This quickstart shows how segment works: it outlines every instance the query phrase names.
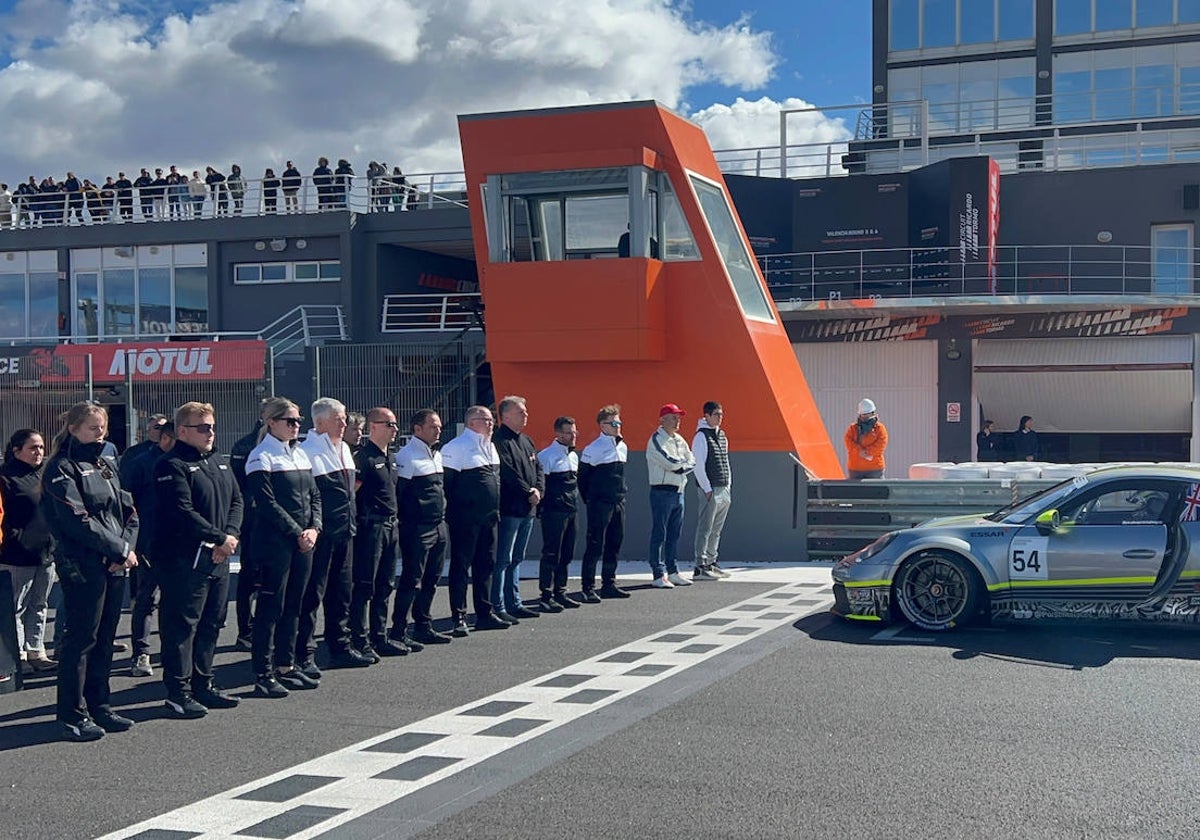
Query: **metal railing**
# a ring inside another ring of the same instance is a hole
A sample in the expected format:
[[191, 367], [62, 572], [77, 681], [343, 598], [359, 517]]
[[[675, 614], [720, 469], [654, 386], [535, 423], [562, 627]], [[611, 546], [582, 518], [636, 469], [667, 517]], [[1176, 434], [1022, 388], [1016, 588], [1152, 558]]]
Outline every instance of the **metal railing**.
[[395, 212], [466, 206], [466, 188], [464, 172], [436, 172], [405, 175], [402, 180], [389, 177], [333, 176], [327, 184], [322, 178], [302, 175], [296, 187], [284, 190], [279, 179], [246, 179], [231, 187], [229, 181], [198, 185], [193, 193], [188, 183], [119, 189], [115, 184], [89, 187], [73, 193], [63, 192], [61, 185], [32, 193], [14, 192], [10, 214], [0, 214], [0, 229], [153, 222], [168, 222], [243, 216], [264, 216], [349, 211], [356, 213]]
[[257, 336], [268, 343], [276, 359], [290, 352], [294, 352], [308, 346], [319, 346], [330, 341], [346, 341], [348, 337], [342, 306], [337, 305], [300, 305], [258, 331]]
[[810, 301], [846, 299], [1007, 295], [1119, 295], [1195, 296], [1199, 271], [1192, 249], [1143, 246], [1064, 245], [1056, 246], [1004, 246], [997, 248], [995, 266], [989, 267], [984, 253], [980, 258], [964, 261], [957, 247], [854, 250], [797, 253], [759, 257], [770, 292], [777, 301]]
[[482, 308], [480, 293], [450, 293], [446, 294], [400, 294], [386, 295], [383, 300], [381, 316], [381, 332], [385, 334], [428, 331], [442, 331], [467, 329], [482, 324]]

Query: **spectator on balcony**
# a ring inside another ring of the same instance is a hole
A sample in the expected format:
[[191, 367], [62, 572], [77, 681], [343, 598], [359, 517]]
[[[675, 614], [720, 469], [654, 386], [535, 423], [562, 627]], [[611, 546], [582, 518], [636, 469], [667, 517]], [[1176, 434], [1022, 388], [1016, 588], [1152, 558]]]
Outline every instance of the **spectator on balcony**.
[[40, 222], [47, 222], [51, 224], [60, 224], [65, 219], [67, 195], [52, 177], [46, 176], [38, 187], [39, 198], [38, 213]]
[[327, 158], [322, 156], [312, 174], [312, 180], [317, 192], [318, 210], [331, 209], [333, 201], [333, 174], [329, 167], [329, 162]]
[[387, 206], [388, 200], [386, 180], [387, 169], [385, 164], [381, 164], [376, 161], [369, 161], [367, 172], [369, 188], [369, 205], [372, 212], [377, 212], [389, 209]]
[[69, 223], [73, 214], [79, 223], [83, 224], [84, 190], [79, 180], [72, 172], [68, 171], [66, 179], [62, 183], [62, 192], [66, 194], [66, 214], [63, 218], [63, 223]]
[[1039, 452], [1039, 443], [1038, 434], [1033, 428], [1033, 417], [1024, 414], [1020, 419], [1019, 425], [1013, 436], [1014, 460], [1031, 462], [1037, 460]]
[[335, 209], [346, 209], [348, 196], [351, 188], [354, 175], [353, 169], [348, 161], [344, 159], [339, 159], [335, 175], [333, 191], [333, 205]]
[[167, 194], [168, 214], [171, 219], [184, 219], [188, 193], [186, 176], [178, 171], [176, 165], [171, 165], [166, 179], [167, 183]]
[[206, 171], [205, 181], [209, 188], [212, 196], [213, 210], [214, 217], [227, 215], [228, 209], [228, 200], [225, 176], [211, 166], [207, 166]]
[[6, 183], [0, 183], [0, 229], [8, 228], [13, 226], [13, 196]]
[[292, 213], [299, 212], [298, 199], [297, 195], [302, 183], [302, 178], [301, 174], [292, 161], [288, 160], [281, 178], [281, 186], [284, 197], [285, 213]]
[[263, 212], [267, 214], [277, 214], [277, 195], [282, 181], [275, 174], [272, 168], [266, 168], [261, 184], [263, 199]]
[[389, 180], [389, 185], [393, 206], [393, 210], [398, 211], [408, 209], [407, 204], [410, 191], [406, 179], [399, 166], [395, 166], [392, 170], [391, 176]]
[[20, 227], [23, 220], [31, 225], [34, 219], [32, 207], [33, 201], [32, 197], [36, 195], [38, 190], [34, 177], [30, 176], [28, 182], [19, 185], [14, 196], [14, 227]]
[[879, 421], [877, 409], [873, 401], [869, 399], [862, 399], [858, 405], [858, 414], [855, 422], [849, 425], [844, 435], [844, 442], [848, 453], [847, 476], [850, 480], [858, 480], [883, 477], [885, 466], [885, 452], [888, 440], [886, 427]]
[[166, 217], [166, 196], [169, 185], [168, 180], [164, 177], [162, 168], [155, 168], [155, 176], [151, 188], [151, 194], [154, 211], [153, 215], [156, 220], [164, 220]]
[[194, 170], [191, 177], [188, 182], [189, 206], [189, 218], [201, 218], [203, 214], [203, 204], [208, 191], [207, 184], [200, 176], [198, 170]]
[[103, 194], [100, 188], [88, 179], [84, 179], [83, 186], [83, 195], [92, 223], [103, 223], [107, 221], [108, 209], [105, 203]]
[[138, 190], [139, 199], [142, 216], [144, 220], [151, 219], [153, 212], [153, 180], [150, 176], [147, 168], [141, 168], [139, 177], [134, 181], [132, 186]]
[[119, 215], [123, 221], [131, 221], [133, 212], [133, 183], [129, 180], [124, 172], [119, 172], [117, 180], [113, 183]]
[[239, 165], [233, 163], [230, 174], [226, 181], [226, 185], [232, 202], [232, 209], [233, 215], [239, 216], [242, 214], [246, 184], [242, 171]]

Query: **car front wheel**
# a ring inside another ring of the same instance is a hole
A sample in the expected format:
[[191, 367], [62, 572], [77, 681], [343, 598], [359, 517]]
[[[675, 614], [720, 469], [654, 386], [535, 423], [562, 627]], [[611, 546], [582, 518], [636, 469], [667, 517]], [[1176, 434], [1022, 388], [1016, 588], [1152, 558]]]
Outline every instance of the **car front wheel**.
[[905, 619], [920, 628], [938, 631], [947, 630], [976, 618], [982, 596], [982, 586], [973, 568], [963, 559], [955, 555], [933, 552], [927, 552], [912, 558], [903, 565], [895, 580], [895, 594], [896, 602]]

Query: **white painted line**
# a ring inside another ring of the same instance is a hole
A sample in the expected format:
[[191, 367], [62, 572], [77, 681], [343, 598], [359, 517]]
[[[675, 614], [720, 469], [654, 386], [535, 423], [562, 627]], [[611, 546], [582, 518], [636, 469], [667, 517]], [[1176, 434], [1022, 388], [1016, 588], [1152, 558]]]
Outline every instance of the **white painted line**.
[[[153, 829], [199, 833], [195, 840], [227, 840], [254, 825], [303, 805], [344, 810], [309, 829], [289, 836], [289, 840], [305, 840], [348, 822], [620, 700], [812, 612], [827, 609], [833, 599], [826, 597], [799, 610], [788, 610], [786, 601], [768, 597], [773, 593], [813, 597], [810, 573], [795, 576], [804, 578], [696, 618], [494, 694], [303, 763], [104, 836], [101, 840], [120, 840]], [[336, 781], [283, 802], [253, 801], [236, 797], [298, 774], [333, 777]], [[443, 736], [406, 753], [371, 751], [372, 747], [411, 732]], [[540, 722], [513, 738], [482, 733], [506, 722], [518, 727], [526, 719]], [[548, 687], [538, 685], [565, 674], [587, 674], [592, 678], [570, 687]], [[429, 771], [415, 779], [403, 779], [398, 767], [414, 761]], [[496, 708], [497, 703], [513, 704], [499, 714], [484, 716], [470, 712]], [[654, 641], [674, 632], [689, 637], [678, 641]], [[743, 636], [723, 633], [731, 627], [742, 628]], [[715, 618], [730, 620], [720, 625], [703, 623]], [[387, 772], [395, 778], [375, 778]], [[643, 675], [635, 671], [649, 664]]]

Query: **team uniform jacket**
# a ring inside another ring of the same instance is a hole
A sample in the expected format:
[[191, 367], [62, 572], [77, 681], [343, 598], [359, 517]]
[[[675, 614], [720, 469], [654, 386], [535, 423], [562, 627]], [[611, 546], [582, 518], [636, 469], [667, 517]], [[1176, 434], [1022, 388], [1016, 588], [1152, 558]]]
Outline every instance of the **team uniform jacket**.
[[685, 439], [677, 433], [669, 434], [660, 427], [647, 441], [646, 454], [649, 482], [650, 486], [667, 485], [677, 488], [680, 493], [687, 484], [688, 476], [694, 469], [696, 461]]
[[529, 517], [535, 512], [530, 503], [530, 491], [536, 488], [541, 496], [545, 496], [545, 479], [535, 445], [530, 437], [522, 433], [514, 432], [502, 424], [494, 434], [493, 441], [500, 459], [501, 498], [500, 511], [502, 516]]
[[369, 439], [364, 438], [360, 451], [354, 456], [358, 475], [357, 505], [359, 518], [364, 520], [383, 521], [395, 518], [397, 513], [395, 468], [392, 461], [385, 452]]
[[539, 506], [539, 513], [574, 513], [578, 507], [576, 501], [580, 458], [573, 448], [568, 448], [556, 440], [538, 453], [537, 457], [545, 477], [545, 492], [543, 500]]
[[578, 487], [584, 502], [599, 501], [617, 502], [623, 500], [626, 494], [624, 471], [628, 455], [627, 446], [620, 437], [601, 435], [584, 449], [579, 458]]
[[701, 491], [708, 494], [716, 487], [731, 487], [732, 481], [728, 457], [728, 439], [722, 428], [712, 428], [705, 419], [698, 420], [697, 430], [692, 443], [692, 451], [699, 468], [695, 470], [696, 481]]
[[470, 429], [466, 430], [443, 447], [441, 452], [445, 478], [445, 489], [448, 506], [448, 518], [462, 522], [487, 524], [498, 520], [500, 501], [500, 458], [492, 441]]
[[83, 445], [69, 436], [57, 454], [50, 459], [44, 471], [42, 504], [48, 524], [58, 543], [60, 556], [77, 562], [85, 558], [97, 558], [105, 565], [123, 563], [137, 540], [139, 522], [130, 493], [120, 488], [117, 465], [112, 458], [103, 455], [104, 441]]
[[231, 448], [229, 456], [229, 463], [244, 497], [246, 494], [246, 463], [250, 453], [258, 446], [258, 435], [263, 423], [259, 420], [252, 431], [235, 442]]
[[291, 442], [284, 442], [267, 433], [262, 442], [249, 454], [246, 462], [247, 492], [255, 510], [255, 526], [252, 535], [256, 547], [261, 546], [264, 552], [258, 555], [265, 560], [278, 554], [290, 556], [296, 547], [296, 540], [305, 529], [321, 531], [322, 525], [322, 512], [320, 495], [313, 477], [311, 462], [303, 449]]
[[397, 475], [397, 501], [400, 520], [406, 525], [433, 527], [443, 521], [446, 508], [442, 452], [431, 449], [424, 441], [414, 436], [395, 456]]
[[315, 482], [320, 493], [322, 510], [321, 516], [324, 536], [341, 542], [347, 540], [355, 535], [356, 504], [355, 495], [356, 469], [353, 455], [345, 442], [341, 441], [335, 446], [327, 434], [314, 432], [310, 433], [300, 446], [309, 457]]
[[244, 513], [242, 495], [226, 456], [215, 452], [202, 453], [194, 447], [178, 440], [172, 449], [156, 462], [154, 469], [158, 516], [153, 535], [152, 556], [159, 559], [171, 558], [179, 562], [191, 562], [202, 543], [222, 544], [227, 536], [239, 537]]

